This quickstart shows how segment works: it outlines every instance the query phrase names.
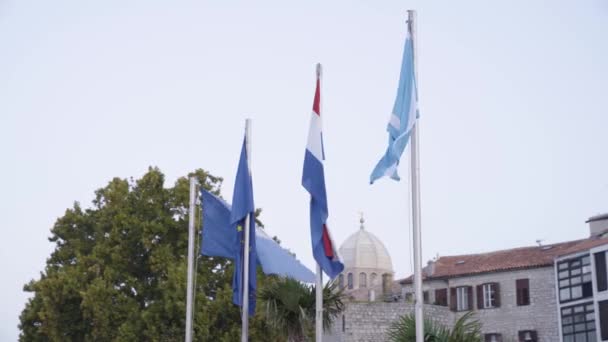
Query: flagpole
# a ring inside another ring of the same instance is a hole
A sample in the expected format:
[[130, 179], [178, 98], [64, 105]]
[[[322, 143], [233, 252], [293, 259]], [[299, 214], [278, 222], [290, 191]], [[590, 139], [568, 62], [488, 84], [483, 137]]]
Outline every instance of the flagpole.
[[[248, 328], [249, 306], [249, 258], [250, 236], [250, 220], [253, 219], [249, 213], [245, 218], [244, 227], [244, 236], [245, 234], [244, 243], [244, 263], [242, 268], [244, 273], [243, 278], [242, 325], [242, 333], [241, 342], [248, 342]], [[247, 166], [251, 176], [251, 119], [247, 118], [246, 121], [245, 135], [246, 139], [246, 144]]]
[[189, 215], [188, 247], [187, 285], [187, 295], [186, 318], [186, 323], [185, 342], [192, 342], [193, 324], [193, 304], [194, 298], [193, 299], [194, 290], [193, 292], [194, 272], [194, 252], [195, 230], [195, 219], [196, 197], [196, 187], [198, 183], [195, 177], [190, 177], [190, 192]]
[[320, 266], [317, 262], [316, 269], [316, 316], [315, 320], [316, 334], [316, 342], [322, 342], [323, 332], [323, 294], [322, 271]]
[[[316, 328], [315, 339], [316, 342], [322, 342], [323, 336], [323, 292], [322, 271], [320, 266], [317, 262], [316, 269], [316, 305], [315, 328]], [[317, 78], [319, 81], [319, 88], [321, 88], [322, 84], [321, 80], [322, 76], [322, 65], [319, 63], [317, 63], [316, 70]], [[320, 102], [318, 106], [321, 106]], [[318, 90], [321, 91], [321, 89]]]
[[[414, 260], [415, 303], [415, 320], [416, 342], [424, 342], [424, 337], [423, 295], [422, 288], [422, 273], [421, 232], [421, 217], [419, 167], [419, 135], [418, 128], [419, 124], [417, 120], [412, 129], [411, 138], [411, 171], [412, 197]], [[416, 47], [417, 43], [416, 34], [416, 10], [408, 10], [408, 23], [413, 45], [414, 74], [417, 87], [417, 52]]]

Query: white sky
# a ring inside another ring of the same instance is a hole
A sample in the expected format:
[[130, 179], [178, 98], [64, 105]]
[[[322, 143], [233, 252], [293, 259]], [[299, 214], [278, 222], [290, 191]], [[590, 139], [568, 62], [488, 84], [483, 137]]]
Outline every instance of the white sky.
[[[314, 89], [314, 65], [320, 61], [324, 67], [323, 109], [327, 180], [332, 234], [339, 244], [358, 229], [358, 211], [364, 211], [368, 229], [382, 239], [391, 254], [397, 278], [410, 271], [408, 182], [381, 181], [368, 186], [369, 173], [386, 148], [385, 129], [396, 91], [408, 8], [418, 9], [423, 237], [423, 260], [439, 255], [473, 253], [534, 244], [537, 238], [549, 243], [587, 237], [585, 221], [591, 215], [608, 211], [608, 92], [608, 3], [602, 0], [564, 1], [434, 1], [335, 1], [269, 2], [129, 1], [0, 1], [0, 188], [0, 222], [4, 239], [0, 253], [0, 341], [16, 340], [18, 318], [27, 297], [21, 286], [40, 273], [53, 247], [47, 240], [52, 224], [76, 200], [88, 206], [96, 189], [104, 186], [113, 177], [139, 177], [153, 164], [167, 175], [168, 185], [195, 168], [204, 168], [226, 179], [223, 195], [230, 200], [245, 118], [253, 118], [253, 171], [255, 196], [269, 234], [276, 235], [312, 269], [308, 224], [308, 195], [299, 184]], [[407, 180], [406, 159], [400, 173]]]

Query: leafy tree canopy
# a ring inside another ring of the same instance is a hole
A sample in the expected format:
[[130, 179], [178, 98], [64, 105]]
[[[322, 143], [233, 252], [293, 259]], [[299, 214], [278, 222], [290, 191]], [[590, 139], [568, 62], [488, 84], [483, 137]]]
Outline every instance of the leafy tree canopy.
[[[151, 168], [139, 180], [114, 178], [104, 187], [96, 191], [91, 208], [84, 208], [77, 202], [58, 219], [51, 230], [50, 241], [56, 245], [39, 279], [30, 281], [23, 289], [33, 294], [20, 315], [20, 341], [183, 341], [185, 320], [189, 183], [187, 177], [179, 178], [172, 187], [166, 188], [164, 176], [158, 168]], [[197, 274], [194, 336], [196, 341], [238, 341], [240, 334], [240, 309], [232, 304], [232, 265], [226, 259], [198, 257]], [[250, 321], [251, 341], [283, 341], [287, 338], [266, 323], [263, 315], [259, 312]], [[196, 177], [203, 188], [218, 194], [223, 180], [199, 169], [189, 175]], [[263, 287], [268, 278], [259, 273], [258, 286]]]

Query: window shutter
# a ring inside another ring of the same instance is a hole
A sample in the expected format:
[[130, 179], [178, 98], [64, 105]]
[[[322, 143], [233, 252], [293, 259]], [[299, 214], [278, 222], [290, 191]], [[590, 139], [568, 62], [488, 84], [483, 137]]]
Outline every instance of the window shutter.
[[517, 279], [516, 282], [517, 305], [520, 306], [524, 305], [528, 305], [530, 303], [529, 292], [529, 279]]
[[468, 306], [467, 310], [472, 310], [473, 308], [472, 301], [473, 303], [473, 293], [472, 286], [468, 286], [465, 288], [467, 288]]
[[487, 342], [491, 342], [492, 334], [485, 334], [484, 341]]
[[600, 301], [598, 302], [599, 312], [600, 330], [601, 340], [607, 340], [608, 338], [608, 300], [603, 300], [605, 301]]
[[521, 306], [522, 304], [522, 279], [518, 279], [517, 281], [516, 279], [516, 302], [517, 306]]
[[500, 288], [499, 283], [493, 283], [493, 287], [495, 295], [495, 301], [494, 306], [496, 307], [500, 307]]
[[537, 332], [535, 331], [531, 331], [531, 336], [533, 341], [536, 342], [537, 340]]
[[456, 311], [457, 307], [457, 293], [456, 288], [450, 288], [450, 299], [449, 297], [450, 304], [450, 308], [452, 311]]
[[[476, 288], [476, 293], [477, 307], [478, 309], [482, 309], [484, 308], [483, 301], [484, 297], [483, 296], [483, 285], [477, 285]], [[487, 339], [487, 336], [486, 337]]]
[[447, 295], [447, 289], [443, 288], [445, 289], [436, 289], [435, 292], [435, 304], [438, 305], [444, 306], [448, 306]]
[[608, 289], [608, 283], [606, 263], [606, 253], [604, 252], [594, 253], [596, 270], [597, 286], [598, 291], [604, 291]]
[[531, 300], [530, 297], [530, 290], [529, 279], [525, 279], [524, 282], [524, 286], [522, 290], [523, 296], [523, 301], [522, 305], [529, 305]]

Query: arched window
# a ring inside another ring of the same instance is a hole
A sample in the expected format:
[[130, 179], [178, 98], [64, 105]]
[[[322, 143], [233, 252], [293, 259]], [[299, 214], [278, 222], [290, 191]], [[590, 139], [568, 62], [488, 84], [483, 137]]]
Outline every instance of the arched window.
[[367, 286], [367, 278], [366, 273], [361, 272], [359, 275], [359, 287], [362, 288], [366, 288]]
[[377, 275], [376, 273], [372, 273], [370, 277], [370, 287], [373, 287], [377, 285]]
[[353, 289], [353, 275], [352, 273], [348, 273], [347, 278], [348, 285], [348, 289]]
[[344, 276], [345, 275], [341, 274], [339, 276], [339, 287], [340, 289], [344, 288]]

